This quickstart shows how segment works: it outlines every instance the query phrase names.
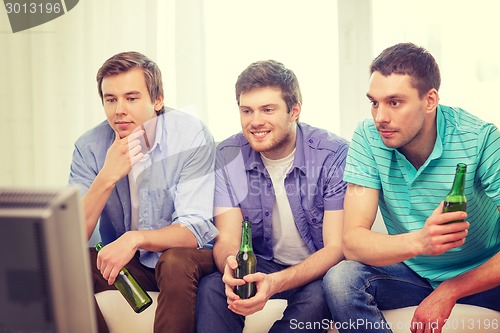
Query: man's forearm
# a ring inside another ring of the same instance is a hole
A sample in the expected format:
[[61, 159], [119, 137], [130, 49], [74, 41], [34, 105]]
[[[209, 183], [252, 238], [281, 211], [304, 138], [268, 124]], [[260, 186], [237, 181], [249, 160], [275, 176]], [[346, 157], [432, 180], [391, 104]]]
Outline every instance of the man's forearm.
[[410, 234], [396, 235], [389, 235], [375, 232], [362, 227], [358, 227], [351, 230], [344, 235], [344, 253], [347, 259], [361, 262], [368, 265], [379, 266], [385, 266], [395, 264], [416, 256], [415, 247], [411, 246]]
[[278, 272], [271, 274], [275, 283], [273, 287], [273, 294], [298, 287], [305, 285], [315, 280], [322, 278], [325, 273], [334, 265], [341, 261], [344, 257], [340, 247], [335, 247], [325, 247], [319, 250], [300, 263]]
[[190, 229], [180, 224], [173, 224], [162, 228], [154, 230], [137, 230], [129, 231], [123, 235], [129, 238], [129, 243], [133, 244], [136, 249], [141, 249], [153, 252], [162, 252], [168, 249], [178, 247], [197, 248], [198, 244], [196, 238]]
[[82, 200], [83, 204], [83, 210], [86, 229], [87, 234], [87, 238], [90, 239], [95, 228], [98, 220], [108, 200], [115, 185], [114, 183], [103, 180], [101, 176], [98, 174], [86, 194], [84, 195]]
[[221, 241], [216, 241], [214, 246], [213, 251], [214, 260], [218, 269], [221, 273], [224, 273], [224, 269], [226, 264], [226, 261], [227, 257], [231, 255], [236, 256], [238, 252], [238, 245], [236, 244], [228, 244]]
[[356, 261], [375, 266], [383, 266], [398, 263], [408, 259], [416, 255], [414, 248], [404, 239], [408, 235], [391, 235], [379, 233], [371, 230], [377, 216], [379, 194], [379, 190], [349, 183], [347, 189], [344, 202], [343, 237], [343, 248], [344, 254], [347, 259]]
[[474, 269], [443, 282], [437, 289], [445, 290], [447, 294], [455, 300], [494, 288], [500, 285], [500, 253], [498, 253], [480, 266]]

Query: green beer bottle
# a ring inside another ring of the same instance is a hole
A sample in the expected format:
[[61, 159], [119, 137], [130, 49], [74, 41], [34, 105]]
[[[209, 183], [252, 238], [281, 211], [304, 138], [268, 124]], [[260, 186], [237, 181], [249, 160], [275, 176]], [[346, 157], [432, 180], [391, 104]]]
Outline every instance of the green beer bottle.
[[[242, 224], [242, 233], [240, 249], [236, 257], [238, 264], [238, 266], [235, 271], [235, 277], [241, 279], [245, 276], [256, 272], [256, 268], [257, 260], [252, 247], [252, 241], [251, 222], [245, 219]], [[241, 299], [245, 299], [253, 297], [256, 293], [256, 286], [255, 282], [251, 282], [243, 285], [234, 287], [234, 291]]]
[[[467, 165], [463, 163], [459, 163], [456, 168], [456, 172], [452, 188], [451, 190], [445, 198], [444, 202], [443, 213], [449, 212], [462, 211], [466, 211], [467, 205], [467, 201], [464, 192], [466, 173]], [[460, 222], [464, 220], [456, 220], [449, 222]]]
[[[129, 271], [126, 267], [123, 267], [116, 278], [114, 285], [121, 293], [135, 312], [140, 313], [152, 304], [152, 300], [148, 293], [143, 289], [133, 275]], [[95, 245], [96, 251], [100, 251], [103, 247], [103, 244], [100, 242]]]

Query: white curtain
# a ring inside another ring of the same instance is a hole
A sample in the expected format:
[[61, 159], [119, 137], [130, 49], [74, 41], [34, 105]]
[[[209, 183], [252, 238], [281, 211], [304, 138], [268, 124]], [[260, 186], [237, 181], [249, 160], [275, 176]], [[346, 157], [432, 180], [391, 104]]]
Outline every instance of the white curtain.
[[[201, 0], [150, 0], [144, 1], [122, 0], [81, 0], [75, 8], [55, 20], [22, 32], [12, 33], [6, 14], [0, 17], [0, 92], [1, 102], [0, 135], [0, 186], [64, 186], [67, 182], [74, 141], [85, 131], [105, 119], [97, 91], [95, 76], [98, 69], [106, 59], [119, 52], [131, 50], [142, 52], [157, 62], [163, 72], [167, 104], [190, 101], [199, 110], [205, 110], [202, 67], [203, 47], [201, 24]], [[188, 87], [187, 80], [200, 83]], [[206, 115], [199, 113], [201, 119]]]
[[[223, 0], [206, 1], [200, 0], [81, 0], [73, 9], [55, 20], [22, 32], [12, 34], [6, 15], [0, 18], [0, 76], [0, 92], [2, 99], [0, 126], [0, 186], [64, 186], [67, 182], [74, 141], [84, 132], [105, 119], [97, 91], [95, 76], [98, 69], [106, 59], [119, 52], [130, 50], [142, 52], [157, 62], [162, 71], [167, 105], [193, 112], [209, 125], [217, 141], [240, 130], [237, 109], [234, 97], [234, 83], [239, 73], [251, 62], [267, 58], [277, 58], [295, 71], [301, 83], [306, 107], [302, 119], [336, 131], [340, 128], [338, 106], [337, 18], [336, 2], [321, 0], [314, 6], [308, 5], [302, 0], [258, 0], [254, 2]], [[370, 0], [356, 0], [366, 4]]]
[[[12, 34], [6, 12], [0, 10], [0, 186], [64, 186], [67, 182], [74, 141], [84, 132], [105, 119], [97, 91], [95, 76], [98, 69], [106, 59], [119, 52], [130, 50], [142, 52], [157, 62], [162, 71], [167, 105], [193, 112], [208, 124], [217, 142], [240, 130], [233, 86], [237, 76], [252, 61], [273, 58], [293, 69], [300, 81], [304, 102], [301, 120], [333, 131], [349, 139], [357, 121], [370, 116], [368, 103], [365, 96], [368, 79], [368, 65], [381, 49], [400, 41], [410, 40], [430, 49], [439, 61], [443, 76], [441, 95], [444, 103], [463, 107], [483, 118], [500, 125], [500, 119], [491, 98], [500, 90], [500, 47], [496, 41], [500, 25], [494, 16], [500, 9], [498, 0], [481, 0], [481, 7], [464, 0], [446, 0], [439, 6], [423, 6], [434, 2], [351, 0], [315, 0], [312, 4], [301, 0], [255, 0], [251, 2], [239, 0], [81, 0], [71, 11], [53, 21], [22, 32]], [[417, 12], [421, 13], [414, 21], [403, 15], [394, 15], [388, 20], [383, 19], [390, 13]], [[456, 11], [449, 12], [453, 1]]]

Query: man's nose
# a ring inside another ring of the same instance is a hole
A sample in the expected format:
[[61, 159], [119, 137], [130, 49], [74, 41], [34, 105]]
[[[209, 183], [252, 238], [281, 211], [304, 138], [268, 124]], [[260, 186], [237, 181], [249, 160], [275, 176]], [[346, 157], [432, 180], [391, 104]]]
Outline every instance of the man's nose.
[[115, 114], [127, 114], [126, 107], [122, 101], [118, 100], [116, 103], [115, 112]]
[[378, 123], [388, 123], [390, 120], [389, 113], [385, 106], [379, 105], [379, 106], [375, 112], [375, 122]]
[[264, 120], [263, 113], [259, 111], [255, 111], [254, 113], [253, 111], [251, 122], [252, 126], [256, 127], [263, 124], [264, 122]]

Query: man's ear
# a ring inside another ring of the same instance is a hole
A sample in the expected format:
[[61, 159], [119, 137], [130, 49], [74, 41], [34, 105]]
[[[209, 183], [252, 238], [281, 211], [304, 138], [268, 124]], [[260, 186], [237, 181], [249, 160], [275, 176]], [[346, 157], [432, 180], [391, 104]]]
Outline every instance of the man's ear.
[[433, 88], [427, 92], [427, 93], [425, 97], [426, 106], [426, 110], [429, 112], [433, 112], [437, 107], [439, 103], [439, 94], [437, 90]]
[[161, 110], [163, 106], [163, 100], [164, 102], [163, 96], [161, 96], [157, 98], [154, 104], [154, 108], [157, 112]]
[[293, 121], [298, 122], [300, 116], [301, 110], [301, 103], [299, 102], [297, 102], [292, 108], [290, 111], [290, 119]]

